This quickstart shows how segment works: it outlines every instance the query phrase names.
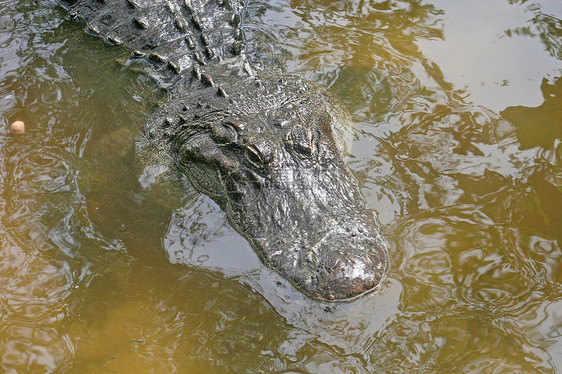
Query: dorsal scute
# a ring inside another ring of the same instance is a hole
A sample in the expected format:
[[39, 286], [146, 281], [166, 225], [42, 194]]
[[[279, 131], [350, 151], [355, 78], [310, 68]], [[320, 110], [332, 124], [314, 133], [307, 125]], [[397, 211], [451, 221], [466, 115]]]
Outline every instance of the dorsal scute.
[[160, 70], [178, 74], [196, 64], [206, 64], [209, 60], [227, 58], [239, 54], [241, 34], [239, 27], [242, 9], [242, 5], [239, 0], [214, 0], [210, 1], [194, 0], [115, 0], [95, 1], [95, 0], [67, 1], [70, 12], [86, 21], [88, 33], [102, 37], [110, 44], [125, 45], [136, 51], [135, 56], [153, 56], [148, 60]]

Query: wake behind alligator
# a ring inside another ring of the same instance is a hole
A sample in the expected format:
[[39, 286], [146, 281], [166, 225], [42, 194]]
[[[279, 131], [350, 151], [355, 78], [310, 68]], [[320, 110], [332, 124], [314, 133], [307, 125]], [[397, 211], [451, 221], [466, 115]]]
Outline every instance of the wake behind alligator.
[[146, 61], [153, 74], [169, 79], [169, 100], [147, 122], [144, 133], [152, 143], [165, 148], [181, 170], [198, 189], [215, 200], [226, 214], [231, 225], [248, 240], [263, 262], [293, 284], [296, 289], [313, 299], [323, 301], [349, 300], [376, 289], [384, 279], [389, 266], [387, 250], [379, 228], [343, 158], [344, 146], [341, 129], [349, 125], [348, 115], [330, 95], [314, 84], [296, 77], [273, 73], [249, 63], [244, 53], [243, 34], [240, 27], [243, 20], [243, 3], [237, 0], [80, 0], [62, 2], [72, 18], [84, 20], [87, 33], [102, 37], [107, 43], [131, 47], [131, 58]]

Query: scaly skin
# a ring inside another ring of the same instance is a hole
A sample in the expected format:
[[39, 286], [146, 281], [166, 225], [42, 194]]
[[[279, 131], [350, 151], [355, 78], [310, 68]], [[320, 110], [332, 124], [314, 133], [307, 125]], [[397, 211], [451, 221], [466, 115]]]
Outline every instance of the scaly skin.
[[340, 131], [348, 125], [348, 115], [324, 90], [311, 83], [295, 77], [278, 75], [250, 65], [245, 59], [240, 28], [242, 3], [232, 0], [205, 1], [195, 0], [106, 0], [102, 1], [76, 1], [67, 6], [73, 17], [80, 17], [88, 23], [87, 30], [114, 44], [124, 44], [134, 49], [133, 58], [145, 58], [152, 63], [151, 73], [170, 85], [170, 100], [153, 115], [146, 125], [146, 135], [155, 144], [164, 145], [179, 167], [199, 190], [213, 198], [226, 213], [231, 225], [249, 241], [264, 263], [287, 279], [300, 291], [315, 300], [326, 301], [349, 300], [376, 289], [383, 280], [388, 269], [388, 254], [379, 228], [343, 159], [343, 143]]

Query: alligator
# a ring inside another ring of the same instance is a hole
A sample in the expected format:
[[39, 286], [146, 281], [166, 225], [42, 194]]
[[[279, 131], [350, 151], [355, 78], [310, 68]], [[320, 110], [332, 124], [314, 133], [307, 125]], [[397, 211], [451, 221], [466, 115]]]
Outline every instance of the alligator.
[[130, 48], [132, 61], [141, 60], [150, 74], [168, 90], [168, 98], [146, 122], [144, 134], [154, 145], [166, 147], [167, 153], [196, 188], [213, 199], [226, 214], [230, 224], [250, 243], [264, 264], [285, 278], [299, 291], [313, 300], [327, 302], [352, 300], [378, 288], [389, 270], [388, 251], [376, 217], [366, 206], [366, 202], [345, 162], [345, 129], [351, 125], [348, 113], [327, 91], [310, 81], [264, 68], [261, 64], [251, 62], [246, 53], [242, 28], [245, 4], [240, 0], [61, 0], [60, 4], [67, 10], [70, 18], [85, 22], [87, 33], [103, 38], [107, 43]]

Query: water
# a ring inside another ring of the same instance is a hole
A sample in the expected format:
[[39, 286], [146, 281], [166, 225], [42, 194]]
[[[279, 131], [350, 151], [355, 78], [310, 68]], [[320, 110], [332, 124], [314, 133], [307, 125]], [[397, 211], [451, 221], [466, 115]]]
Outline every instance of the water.
[[[0, 194], [0, 358], [2, 372], [290, 372], [333, 373], [458, 372], [495, 373], [562, 371], [562, 144], [562, 5], [556, 1], [319, 1], [254, 1], [248, 4], [245, 31], [251, 58], [326, 85], [345, 102], [355, 122], [355, 137], [349, 160], [371, 208], [378, 212], [390, 247], [393, 268], [382, 291], [349, 304], [328, 305], [311, 302], [262, 265], [246, 242], [229, 227], [221, 211], [172, 170], [153, 182], [158, 166], [141, 162], [135, 141], [142, 124], [166, 94], [126, 62], [130, 51], [112, 47], [84, 34], [80, 24], [68, 22], [52, 1], [37, 2], [2, 0], [0, 4]], [[9, 126], [15, 120], [26, 121], [26, 134], [10, 135]]]

